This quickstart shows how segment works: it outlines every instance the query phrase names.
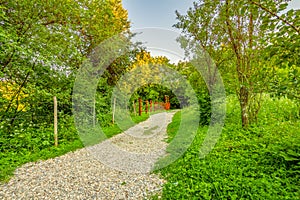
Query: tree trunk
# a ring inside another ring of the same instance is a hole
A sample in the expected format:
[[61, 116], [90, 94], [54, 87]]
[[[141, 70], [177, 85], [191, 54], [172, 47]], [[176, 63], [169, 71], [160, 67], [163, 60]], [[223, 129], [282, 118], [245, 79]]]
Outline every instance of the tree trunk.
[[246, 87], [244, 86], [243, 85], [240, 89], [239, 99], [240, 103], [241, 111], [242, 122], [242, 126], [243, 128], [247, 128], [249, 124], [249, 116], [248, 109], [249, 97], [249, 93]]

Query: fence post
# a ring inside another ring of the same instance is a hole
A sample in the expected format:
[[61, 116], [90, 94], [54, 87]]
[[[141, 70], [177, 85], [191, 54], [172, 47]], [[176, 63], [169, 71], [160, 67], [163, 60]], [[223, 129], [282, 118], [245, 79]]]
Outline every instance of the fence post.
[[54, 103], [54, 139], [55, 145], [57, 148], [58, 144], [58, 139], [57, 126], [58, 122], [57, 121], [57, 100], [56, 96], [53, 97]]
[[169, 104], [170, 100], [169, 102], [169, 96], [167, 95], [165, 95], [165, 110], [169, 110], [170, 108], [170, 102]]
[[113, 109], [112, 122], [114, 125], [115, 117], [115, 111], [116, 101], [116, 97], [114, 97], [113, 105]]
[[142, 100], [143, 99], [139, 98], [139, 116], [141, 116], [142, 112]]
[[150, 111], [148, 112], [152, 112], [152, 100], [150, 100]]
[[133, 110], [135, 117], [136, 115], [136, 108], [135, 101], [133, 101]]
[[94, 102], [93, 113], [93, 127], [95, 127], [95, 122], [96, 118], [95, 114], [96, 116], [95, 109], [96, 109], [95, 106], [95, 100], [94, 98]]
[[167, 110], [167, 96], [165, 94], [164, 98], [165, 102], [164, 100], [164, 109]]
[[146, 105], [145, 109], [146, 115], [148, 112], [148, 105], [149, 103], [147, 99], [146, 101]]

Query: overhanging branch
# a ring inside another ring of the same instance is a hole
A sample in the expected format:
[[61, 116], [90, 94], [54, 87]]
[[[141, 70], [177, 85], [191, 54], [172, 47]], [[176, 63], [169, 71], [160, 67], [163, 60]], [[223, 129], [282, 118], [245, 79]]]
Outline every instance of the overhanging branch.
[[280, 16], [276, 13], [267, 8], [261, 4], [252, 0], [249, 0], [251, 3], [257, 6], [268, 13], [275, 17], [279, 20], [283, 22], [287, 25], [291, 27], [293, 29], [299, 34], [300, 34], [300, 30], [299, 27], [298, 27], [294, 25], [290, 22]]

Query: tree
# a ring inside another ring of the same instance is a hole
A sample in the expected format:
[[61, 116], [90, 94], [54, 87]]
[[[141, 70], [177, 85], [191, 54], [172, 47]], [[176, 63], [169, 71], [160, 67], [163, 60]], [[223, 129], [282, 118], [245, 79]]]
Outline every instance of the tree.
[[[139, 75], [137, 80], [135, 75], [133, 78], [132, 75], [126, 82], [126, 87], [129, 93], [134, 90], [137, 85], [136, 84], [143, 86], [142, 88], [134, 92], [132, 96], [132, 100], [136, 100], [140, 97], [145, 100], [150, 99], [150, 95], [153, 100], [157, 100], [163, 96], [164, 96], [165, 89], [162, 85], [158, 85], [154, 83], [149, 83], [149, 79], [154, 82], [161, 80], [161, 73], [158, 68], [152, 66], [161, 66], [159, 65], [168, 66], [170, 61], [165, 57], [161, 56], [156, 57], [152, 57], [150, 53], [142, 49], [135, 57], [132, 64], [128, 70], [129, 74]], [[155, 90], [155, 93], [150, 91]]]
[[258, 8], [265, 12], [263, 15], [265, 26], [270, 28], [269, 34], [264, 38], [266, 48], [265, 55], [265, 60], [273, 64], [274, 77], [271, 81], [270, 92], [274, 93], [277, 95], [285, 95], [292, 99], [300, 100], [299, 80], [300, 64], [299, 58], [300, 28], [300, 10], [295, 10], [291, 9], [284, 12], [279, 12], [287, 8], [287, 3], [281, 4], [280, 10], [273, 1], [268, 1], [260, 2], [253, 0], [249, 1]]
[[[256, 121], [257, 116], [260, 106], [260, 94], [266, 90], [267, 81], [261, 79], [267, 77], [265, 70], [265, 63], [261, 55], [265, 45], [261, 41], [270, 30], [264, 22], [265, 18], [262, 17], [265, 11], [259, 9], [248, 0], [236, 1], [238, 0], [224, 0], [220, 1], [202, 0], [189, 9], [187, 15], [180, 15], [177, 11], [177, 18], [179, 21], [174, 27], [182, 29], [185, 36], [193, 39], [184, 41], [185, 44], [187, 41], [190, 47], [199, 43], [204, 50], [208, 52], [213, 59], [218, 67], [223, 67], [227, 68], [234, 67], [235, 71], [231, 81], [236, 83], [236, 93], [240, 102], [242, 126], [246, 128], [252, 123]], [[283, 9], [284, 1], [277, 1], [273, 5], [279, 11]], [[233, 71], [224, 69], [223, 72], [228, 72]], [[187, 47], [188, 45], [184, 44], [183, 47]], [[214, 74], [209, 72], [207, 74]]]
[[[26, 113], [30, 116], [37, 115], [46, 115], [51, 114], [52, 100], [52, 96], [56, 95], [59, 99], [59, 108], [66, 113], [71, 114], [71, 98], [73, 82], [77, 71], [85, 57], [98, 45], [104, 40], [114, 35], [122, 32], [128, 30], [130, 24], [127, 18], [127, 11], [122, 8], [121, 1], [117, 0], [75, 1], [66, 1], [62, 0], [44, 1], [40, 0], [36, 1], [19, 0], [13, 1], [9, 0], [0, 2], [0, 63], [1, 89], [13, 85], [13, 91], [3, 90], [0, 91], [0, 97], [7, 99], [1, 102], [1, 115], [0, 122], [8, 118], [12, 120], [7, 124], [13, 125], [15, 117]], [[13, 105], [22, 103], [26, 107], [22, 111]], [[12, 92], [9, 98], [5, 98], [7, 92]]]

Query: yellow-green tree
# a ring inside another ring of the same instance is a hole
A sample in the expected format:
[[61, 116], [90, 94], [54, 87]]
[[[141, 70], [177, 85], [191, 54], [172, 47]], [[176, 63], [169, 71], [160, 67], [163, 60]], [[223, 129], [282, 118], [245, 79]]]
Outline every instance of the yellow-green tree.
[[[82, 62], [93, 50], [98, 45], [104, 40], [129, 29], [130, 24], [127, 17], [127, 12], [122, 6], [121, 1], [117, 0], [82, 0], [78, 1], [68, 0], [55, 0], [47, 1], [39, 0], [35, 1], [25, 0], [10, 0], [0, 2], [0, 19], [1, 23], [0, 32], [0, 77], [3, 85], [7, 83], [13, 83], [14, 87], [3, 86], [0, 94], [2, 107], [1, 112], [0, 122], [7, 117], [12, 119], [21, 114], [20, 109], [13, 105], [27, 104], [27, 112], [40, 112], [35, 114], [51, 115], [52, 101], [52, 96], [57, 95], [60, 102], [59, 109], [63, 109], [65, 113], [71, 114], [71, 102], [72, 86], [76, 72]], [[9, 98], [4, 95], [8, 92], [12, 94]], [[37, 102], [42, 102], [44, 103], [37, 107]], [[25, 91], [26, 95], [21, 94]], [[9, 123], [13, 124], [13, 120]], [[30, 115], [34, 113], [27, 113]]]

